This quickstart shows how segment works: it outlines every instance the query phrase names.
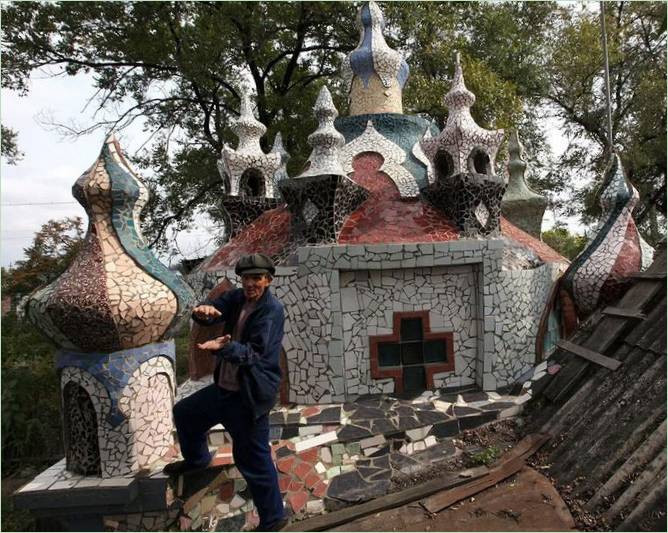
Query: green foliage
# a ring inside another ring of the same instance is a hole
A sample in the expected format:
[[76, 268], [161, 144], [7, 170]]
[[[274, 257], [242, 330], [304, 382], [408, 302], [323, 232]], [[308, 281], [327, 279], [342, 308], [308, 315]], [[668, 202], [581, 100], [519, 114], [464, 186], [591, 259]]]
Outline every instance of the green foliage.
[[2, 419], [1, 417], [3, 475], [27, 465], [34, 465], [60, 457], [63, 453], [60, 408], [60, 390], [54, 362], [54, 347], [49, 343], [28, 323], [18, 321], [13, 313], [3, 318], [1, 326], [2, 332]]
[[30, 247], [24, 249], [24, 258], [8, 269], [3, 268], [2, 277], [2, 292], [14, 295], [26, 295], [40, 286], [51, 282], [63, 273], [81, 248], [83, 241], [84, 232], [81, 217], [71, 217], [58, 220], [48, 220], [36, 234]]
[[[609, 54], [613, 142], [620, 155], [628, 177], [641, 194], [641, 204], [635, 219], [644, 230], [657, 223], [657, 213], [665, 217], [666, 175], [666, 4], [662, 2], [606, 2], [606, 26]], [[599, 14], [586, 11], [574, 12], [572, 7], [560, 7], [560, 16], [545, 64], [545, 71], [550, 84], [545, 96], [564, 123], [571, 143], [559, 164], [562, 182], [566, 184], [567, 198], [560, 206], [564, 214], [581, 214], [584, 222], [590, 222], [598, 216], [600, 208], [596, 194], [607, 159], [605, 150], [608, 143], [605, 88]], [[593, 178], [580, 185], [583, 172]], [[648, 235], [651, 241], [657, 241], [658, 235]]]
[[0, 139], [0, 155], [6, 159], [8, 164], [15, 165], [22, 159], [23, 153], [19, 151], [17, 140], [17, 133], [13, 130], [1, 124]]
[[584, 236], [571, 234], [566, 228], [558, 226], [552, 229], [542, 232], [541, 237], [543, 241], [553, 249], [570, 260], [574, 259], [584, 248], [588, 239]]
[[472, 462], [476, 465], [481, 465], [488, 466], [492, 464], [499, 456], [501, 452], [499, 448], [495, 446], [491, 446], [486, 448], [482, 451], [471, 456]]

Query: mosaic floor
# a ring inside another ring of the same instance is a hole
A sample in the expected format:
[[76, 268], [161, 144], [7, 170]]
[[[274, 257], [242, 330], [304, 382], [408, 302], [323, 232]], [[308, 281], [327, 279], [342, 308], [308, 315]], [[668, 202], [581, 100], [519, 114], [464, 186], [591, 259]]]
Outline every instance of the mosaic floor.
[[[558, 371], [558, 366], [543, 362], [527, 375], [520, 394], [513, 396], [481, 391], [454, 393], [427, 391], [414, 399], [401, 399], [388, 395], [361, 396], [357, 401], [330, 405], [278, 407], [270, 415], [272, 449], [279, 476], [279, 481], [288, 514], [300, 518], [364, 501], [386, 494], [396, 476], [409, 475], [460, 453], [452, 441], [462, 430], [474, 428], [493, 420], [518, 415], [531, 396], [532, 385], [546, 374]], [[185, 489], [183, 477], [174, 482], [175, 496], [184, 499], [183, 514], [180, 519], [180, 530], [199, 530], [238, 531], [242, 526], [251, 527], [258, 521], [245, 482], [234, 465], [229, 438], [221, 426], [215, 426], [210, 433], [210, 447], [216, 452], [212, 465], [215, 474], [206, 491], [191, 496]], [[108, 479], [81, 476], [65, 471], [63, 459], [45, 471], [18, 491], [23, 493], [68, 490], [73, 497], [77, 488], [130, 486], [133, 476]], [[143, 475], [163, 478], [162, 469], [167, 463], [181, 458], [177, 447], [172, 447], [167, 454], [153, 464]], [[188, 381], [179, 388], [177, 399], [186, 396], [212, 382], [210, 376], [198, 381]], [[149, 530], [148, 524], [139, 521], [139, 529]]]

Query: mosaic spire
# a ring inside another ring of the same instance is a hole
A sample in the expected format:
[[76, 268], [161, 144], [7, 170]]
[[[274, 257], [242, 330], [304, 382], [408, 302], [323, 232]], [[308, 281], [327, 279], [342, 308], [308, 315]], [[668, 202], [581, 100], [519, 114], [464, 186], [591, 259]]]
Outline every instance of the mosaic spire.
[[339, 115], [335, 107], [330, 93], [326, 86], [322, 87], [314, 106], [314, 113], [319, 123], [318, 128], [308, 138], [308, 143], [313, 149], [308, 161], [310, 165], [307, 170], [300, 174], [299, 178], [320, 175], [346, 175], [339, 158], [339, 152], [346, 140], [334, 127], [334, 119]]
[[632, 216], [632, 212], [639, 199], [638, 191], [626, 180], [619, 155], [613, 153], [606, 169], [599, 199], [603, 211], [594, 235], [583, 251], [575, 258], [562, 278], [562, 286], [574, 300], [579, 318], [584, 318], [600, 305], [614, 301], [623, 293], [628, 283], [628, 276], [649, 266], [653, 257], [653, 250], [640, 236]]
[[402, 113], [402, 101], [401, 94], [409, 73], [409, 68], [401, 54], [388, 46], [383, 35], [385, 24], [384, 16], [375, 1], [371, 1], [363, 4], [358, 13], [357, 24], [360, 34], [359, 45], [346, 58], [342, 66], [342, 73], [347, 85], [350, 96], [350, 115], [373, 113]]
[[63, 426], [67, 469], [80, 474], [107, 477], [125, 475], [144, 468], [166, 453], [173, 442], [171, 414], [175, 384], [174, 369], [174, 343], [170, 339], [188, 317], [194, 302], [194, 293], [180, 276], [166, 268], [152, 253], [141, 234], [139, 215], [148, 198], [148, 192], [140, 177], [132, 170], [113, 134], [105, 142], [95, 163], [78, 178], [72, 188], [72, 193], [85, 209], [89, 218], [88, 231], [81, 249], [65, 272], [52, 283], [32, 294], [27, 304], [27, 313], [34, 325], [60, 348], [55, 360], [60, 380], [64, 422]]
[[517, 130], [513, 130], [510, 135], [508, 147], [510, 159], [508, 165], [509, 179], [502, 203], [502, 214], [514, 224], [536, 238], [540, 238], [542, 219], [548, 201], [529, 187], [525, 179], [526, 163], [523, 159], [523, 147], [519, 139]]
[[450, 161], [448, 172], [452, 175], [466, 172], [478, 174], [493, 174], [497, 151], [504, 138], [504, 130], [486, 130], [477, 125], [471, 115], [470, 109], [475, 102], [475, 95], [466, 88], [459, 54], [457, 52], [455, 70], [452, 86], [449, 92], [445, 95], [444, 100], [448, 108], [448, 115], [446, 124], [442, 132], [436, 138], [424, 140], [421, 144], [426, 155], [433, 162], [438, 152], [442, 152]]
[[278, 132], [275, 137], [273, 145], [270, 153], [280, 155], [281, 165], [276, 171], [274, 175], [274, 180], [275, 184], [284, 179], [288, 179], [287, 168], [287, 162], [290, 158], [290, 155], [285, 148], [283, 144], [281, 132]]
[[262, 150], [259, 139], [266, 133], [266, 127], [255, 117], [249, 91], [246, 87], [241, 87], [240, 92], [240, 110], [239, 117], [231, 123], [231, 129], [238, 138], [238, 145], [235, 151], [225, 144], [221, 153], [221, 160], [218, 167], [224, 180], [229, 182], [229, 195], [271, 198], [276, 198], [273, 175], [281, 165], [281, 155], [274, 153], [265, 154]]

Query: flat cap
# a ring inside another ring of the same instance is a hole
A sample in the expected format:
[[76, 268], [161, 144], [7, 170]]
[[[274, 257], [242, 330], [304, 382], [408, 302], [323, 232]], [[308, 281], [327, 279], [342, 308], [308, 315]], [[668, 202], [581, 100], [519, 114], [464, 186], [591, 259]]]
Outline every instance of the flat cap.
[[247, 255], [240, 258], [235, 267], [235, 272], [237, 275], [248, 274], [264, 274], [268, 273], [273, 276], [275, 272], [275, 268], [271, 259], [267, 255], [256, 253], [258, 254]]

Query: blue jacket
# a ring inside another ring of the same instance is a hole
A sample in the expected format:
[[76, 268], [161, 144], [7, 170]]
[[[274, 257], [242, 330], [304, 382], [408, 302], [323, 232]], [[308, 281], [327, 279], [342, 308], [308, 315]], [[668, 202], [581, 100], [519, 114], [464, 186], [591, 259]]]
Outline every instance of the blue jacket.
[[[213, 352], [219, 359], [214, 372], [214, 383], [217, 383], [222, 359], [238, 364], [239, 370], [240, 391], [245, 402], [253, 411], [256, 419], [270, 411], [276, 401], [281, 375], [279, 358], [284, 330], [284, 309], [280, 301], [273, 296], [267, 288], [254, 309], [247, 318], [239, 341], [231, 341], [219, 351]], [[231, 334], [246, 300], [243, 289], [233, 289], [214, 300], [202, 302], [213, 306], [223, 315], [213, 320], [203, 320], [192, 317], [195, 321], [203, 325], [209, 325], [219, 322], [225, 322], [224, 334]]]

